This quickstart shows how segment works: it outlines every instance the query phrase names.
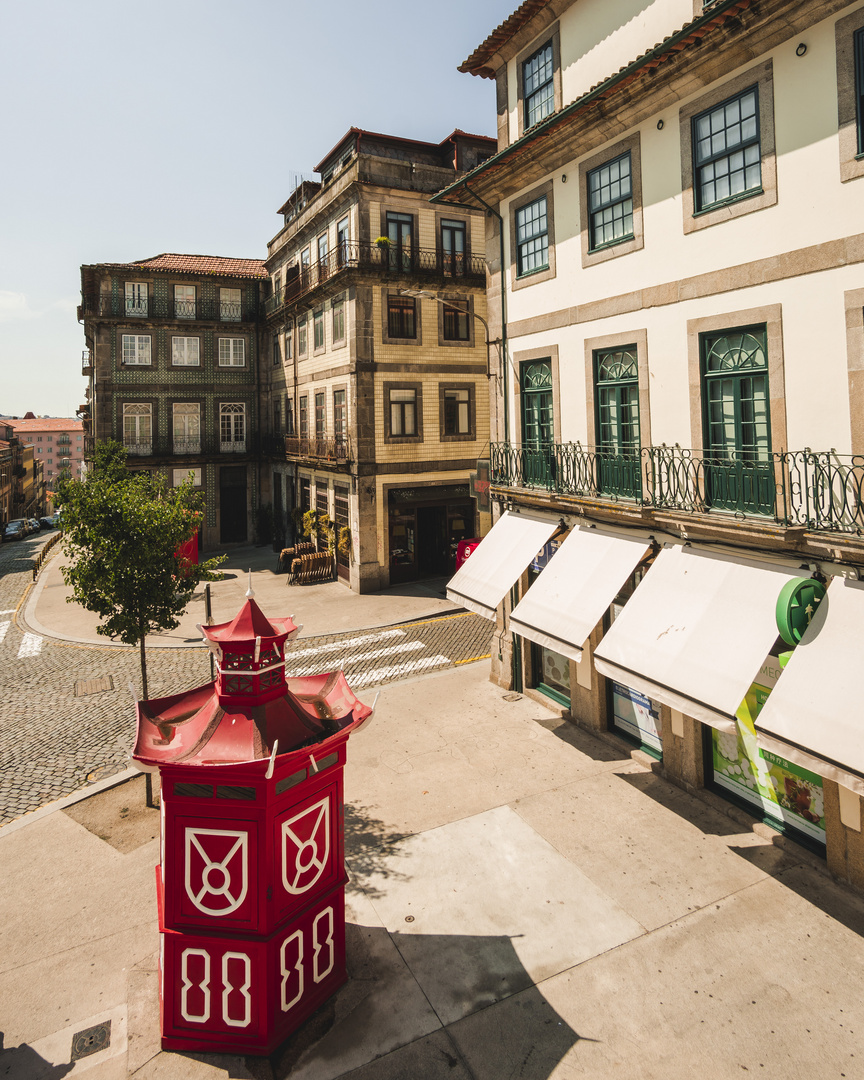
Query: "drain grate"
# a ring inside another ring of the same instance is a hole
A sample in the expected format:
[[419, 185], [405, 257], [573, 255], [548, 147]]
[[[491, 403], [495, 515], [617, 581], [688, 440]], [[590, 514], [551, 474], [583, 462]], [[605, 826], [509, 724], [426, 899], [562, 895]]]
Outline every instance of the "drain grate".
[[73, 1034], [70, 1063], [99, 1052], [107, 1048], [110, 1044], [111, 1020], [102, 1023]]
[[109, 675], [104, 677], [91, 679], [77, 680], [75, 684], [75, 696], [78, 697], [113, 690], [114, 688], [113, 677]]

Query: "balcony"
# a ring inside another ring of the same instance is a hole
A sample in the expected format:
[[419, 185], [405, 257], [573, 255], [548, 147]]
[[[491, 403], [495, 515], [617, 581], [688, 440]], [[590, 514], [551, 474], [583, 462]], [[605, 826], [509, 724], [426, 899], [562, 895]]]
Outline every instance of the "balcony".
[[173, 458], [249, 454], [257, 452], [258, 444], [257, 440], [251, 437], [241, 438], [221, 438], [218, 434], [210, 435], [180, 437], [162, 436], [124, 438], [123, 443], [129, 457], [142, 457]]
[[80, 311], [86, 316], [172, 320], [242, 323], [255, 323], [259, 312], [257, 303], [245, 303], [221, 300], [216, 298], [188, 300], [182, 300], [166, 297], [148, 297], [146, 302], [122, 296], [85, 296]]
[[285, 284], [279, 292], [265, 301], [265, 313], [270, 315], [291, 304], [328, 283], [340, 281], [347, 271], [364, 271], [375, 272], [392, 279], [435, 280], [443, 283], [458, 282], [479, 286], [485, 285], [485, 257], [480, 255], [448, 254], [441, 251], [420, 249], [398, 250], [394, 247], [380, 247], [371, 243], [353, 241], [344, 243], [329, 253], [324, 259], [305, 267]]
[[720, 514], [814, 531], [864, 535], [864, 457], [806, 450], [770, 454], [761, 459], [745, 454], [714, 455], [704, 451], [665, 446], [644, 448], [637, 454], [615, 454], [576, 443], [550, 444], [533, 449], [503, 443], [491, 443], [491, 481], [494, 489], [534, 489], [569, 497], [696, 514]]
[[90, 350], [84, 350], [82, 353], [82, 375], [87, 375], [91, 374], [93, 370], [92, 361]]

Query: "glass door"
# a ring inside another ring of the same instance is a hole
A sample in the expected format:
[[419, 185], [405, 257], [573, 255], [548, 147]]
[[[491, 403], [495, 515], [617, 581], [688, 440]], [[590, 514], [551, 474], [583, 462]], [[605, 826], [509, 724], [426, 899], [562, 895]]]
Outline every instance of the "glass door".
[[554, 471], [553, 457], [554, 449], [554, 426], [551, 360], [523, 361], [520, 370], [521, 395], [522, 467], [523, 480], [526, 486], [551, 487]]
[[640, 439], [638, 372], [636, 345], [617, 350], [595, 353], [595, 377], [598, 443], [597, 448], [597, 492], [641, 500]]

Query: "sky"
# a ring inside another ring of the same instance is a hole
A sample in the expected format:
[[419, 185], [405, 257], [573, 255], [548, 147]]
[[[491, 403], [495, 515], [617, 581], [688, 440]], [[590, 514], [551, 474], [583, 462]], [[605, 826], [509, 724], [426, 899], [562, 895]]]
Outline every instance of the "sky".
[[307, 175], [351, 126], [438, 143], [456, 127], [477, 134], [495, 135], [494, 84], [455, 69], [518, 5], [518, 0], [439, 0], [432, 6], [411, 0], [334, 0], [312, 3], [289, 0], [152, 0], [138, 6], [100, 0], [44, 0], [40, 4], [0, 0], [0, 252], [0, 415], [71, 416], [85, 399], [80, 360], [84, 346], [83, 327], [77, 323], [81, 264], [142, 259], [163, 252], [265, 258], [267, 242], [282, 224], [276, 213], [302, 173]]

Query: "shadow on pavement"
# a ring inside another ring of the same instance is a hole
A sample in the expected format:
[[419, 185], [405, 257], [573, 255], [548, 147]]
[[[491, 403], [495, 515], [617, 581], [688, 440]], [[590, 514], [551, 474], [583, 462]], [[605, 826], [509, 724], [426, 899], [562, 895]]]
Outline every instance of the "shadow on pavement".
[[14, 1080], [56, 1080], [67, 1075], [74, 1067], [74, 1063], [55, 1065], [43, 1058], [25, 1042], [14, 1048], [4, 1048], [4, 1035], [0, 1031], [0, 1076], [14, 1078]]
[[748, 826], [707, 805], [699, 799], [651, 772], [617, 773], [620, 778], [639, 790], [658, 804], [675, 813], [697, 827], [704, 833], [720, 836], [740, 835]]
[[[404, 838], [404, 834], [394, 832], [386, 828], [383, 822], [371, 815], [369, 807], [346, 803], [344, 807], [345, 855], [350, 864], [350, 870], [353, 878], [362, 882], [364, 891], [371, 900], [381, 896], [379, 891], [367, 884], [373, 875], [381, 873], [385, 867], [385, 848]], [[394, 875], [392, 868], [392, 851], [386, 851], [387, 872], [390, 879], [404, 879], [404, 875]]]

